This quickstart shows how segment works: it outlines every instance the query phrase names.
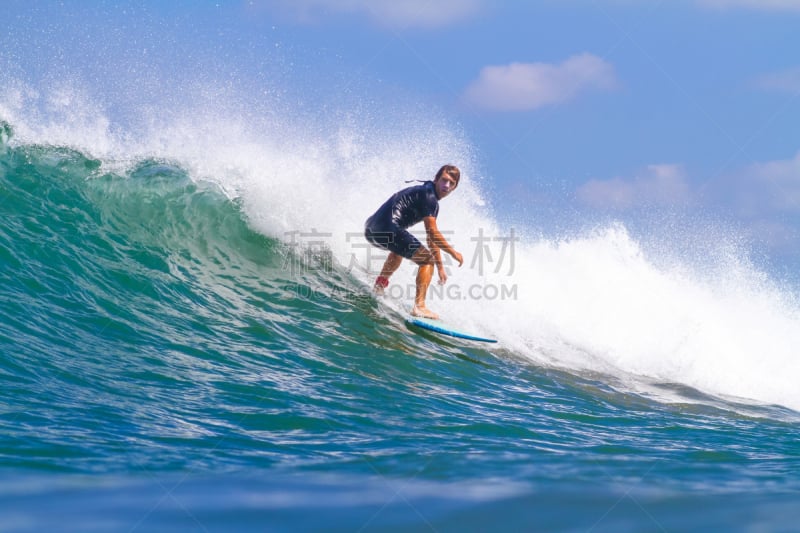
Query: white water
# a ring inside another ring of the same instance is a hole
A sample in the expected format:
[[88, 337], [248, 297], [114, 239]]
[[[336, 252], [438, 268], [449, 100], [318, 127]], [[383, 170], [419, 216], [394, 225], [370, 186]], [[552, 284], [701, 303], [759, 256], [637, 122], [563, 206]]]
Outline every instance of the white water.
[[[462, 168], [462, 183], [456, 192], [442, 202], [437, 225], [465, 257], [464, 268], [449, 267], [450, 278], [444, 292], [432, 294], [428, 304], [450, 321], [499, 338], [503, 347], [543, 364], [686, 384], [708, 393], [784, 405], [800, 411], [800, 361], [796, 355], [800, 340], [800, 309], [793, 293], [780, 288], [735, 254], [715, 260], [711, 269], [706, 257], [649, 258], [623, 226], [610, 226], [562, 241], [530, 237], [523, 227], [501, 227], [484, 199], [479, 167], [468, 139], [444, 118], [416, 109], [384, 111], [392, 103], [386, 102], [367, 108], [298, 114], [287, 105], [262, 94], [258, 103], [229, 91], [190, 88], [183, 103], [153, 104], [129, 114], [139, 116], [137, 124], [115, 124], [107, 111], [85, 91], [66, 84], [42, 90], [11, 80], [0, 100], [0, 118], [14, 125], [16, 142], [71, 146], [104, 161], [104, 169], [123, 169], [148, 156], [178, 162], [197, 179], [214, 181], [230, 196], [240, 198], [251, 225], [263, 233], [286, 240], [304, 238], [329, 244], [338, 262], [368, 284], [382, 263], [377, 258], [370, 262], [361, 233], [364, 220], [408, 179], [430, 179], [441, 164], [454, 163]], [[412, 297], [414, 268], [405, 264], [393, 278], [394, 305], [408, 306]], [[527, 226], [539, 227], [534, 205]]]

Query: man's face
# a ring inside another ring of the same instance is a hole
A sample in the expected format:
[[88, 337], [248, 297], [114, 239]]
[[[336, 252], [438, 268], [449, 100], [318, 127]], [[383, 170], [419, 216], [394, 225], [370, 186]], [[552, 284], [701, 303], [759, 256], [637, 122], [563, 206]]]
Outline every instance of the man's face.
[[444, 173], [439, 179], [435, 181], [435, 188], [438, 199], [442, 199], [451, 193], [455, 189], [457, 185], [457, 181], [446, 173]]

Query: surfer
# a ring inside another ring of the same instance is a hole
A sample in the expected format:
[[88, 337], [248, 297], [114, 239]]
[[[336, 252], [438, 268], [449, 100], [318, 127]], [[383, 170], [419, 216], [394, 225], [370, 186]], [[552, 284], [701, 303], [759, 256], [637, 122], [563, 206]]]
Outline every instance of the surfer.
[[[445, 284], [447, 277], [441, 258], [441, 250], [445, 251], [457, 261], [460, 267], [463, 263], [463, 257], [446, 240], [437, 228], [436, 219], [439, 209], [439, 201], [454, 191], [458, 185], [460, 178], [460, 171], [455, 165], [443, 165], [436, 174], [434, 181], [426, 181], [419, 185], [404, 189], [394, 194], [365, 222], [365, 237], [372, 244], [390, 252], [374, 285], [374, 291], [381, 295], [389, 284], [389, 278], [398, 269], [404, 258], [411, 260], [419, 266], [416, 281], [416, 292], [415, 303], [411, 313], [414, 316], [437, 319], [438, 315], [427, 308], [425, 302], [427, 290], [432, 279], [434, 266], [437, 270], [440, 284]], [[428, 249], [406, 229], [420, 221], [424, 222], [426, 230]]]

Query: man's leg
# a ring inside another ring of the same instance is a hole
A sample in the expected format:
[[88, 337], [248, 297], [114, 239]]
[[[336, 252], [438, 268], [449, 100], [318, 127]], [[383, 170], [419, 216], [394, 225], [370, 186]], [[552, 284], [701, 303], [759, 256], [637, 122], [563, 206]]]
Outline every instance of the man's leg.
[[389, 279], [394, 272], [398, 269], [402, 262], [403, 257], [393, 252], [390, 252], [385, 262], [381, 271], [375, 282], [373, 290], [378, 294], [383, 294], [384, 290], [389, 285]]
[[434, 260], [430, 251], [421, 246], [412, 257], [412, 260], [419, 265], [416, 281], [416, 289], [415, 304], [412, 311], [412, 315], [426, 318], [437, 319], [439, 318], [437, 314], [429, 310], [426, 306], [426, 295], [433, 276], [434, 268]]

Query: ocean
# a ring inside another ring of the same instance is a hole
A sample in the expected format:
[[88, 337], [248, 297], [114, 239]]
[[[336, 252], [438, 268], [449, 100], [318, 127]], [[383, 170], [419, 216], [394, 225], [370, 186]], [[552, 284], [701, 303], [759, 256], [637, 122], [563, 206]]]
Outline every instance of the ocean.
[[[490, 201], [491, 179], [482, 177], [474, 148], [454, 127], [405, 117], [380, 130], [339, 115], [321, 127], [307, 117], [265, 115], [249, 122], [225, 106], [188, 105], [155, 109], [134, 128], [121, 128], [78, 89], [33, 90], [7, 85], [0, 108], [0, 423], [0, 530], [7, 531], [674, 531], [794, 531], [800, 518], [800, 361], [800, 316], [796, 290], [759, 269], [737, 250], [721, 246], [686, 256], [646, 242], [619, 221], [559, 236], [537, 232], [536, 216], [509, 222]], [[404, 264], [384, 298], [373, 297], [369, 287], [384, 258], [363, 240], [363, 221], [408, 179], [429, 179], [444, 162], [462, 165], [462, 185], [442, 203], [439, 226], [466, 258], [462, 268], [448, 262], [448, 283], [430, 288], [429, 305], [451, 323], [500, 340], [496, 345], [463, 342], [409, 330], [403, 322], [413, 299], [414, 268]]]

